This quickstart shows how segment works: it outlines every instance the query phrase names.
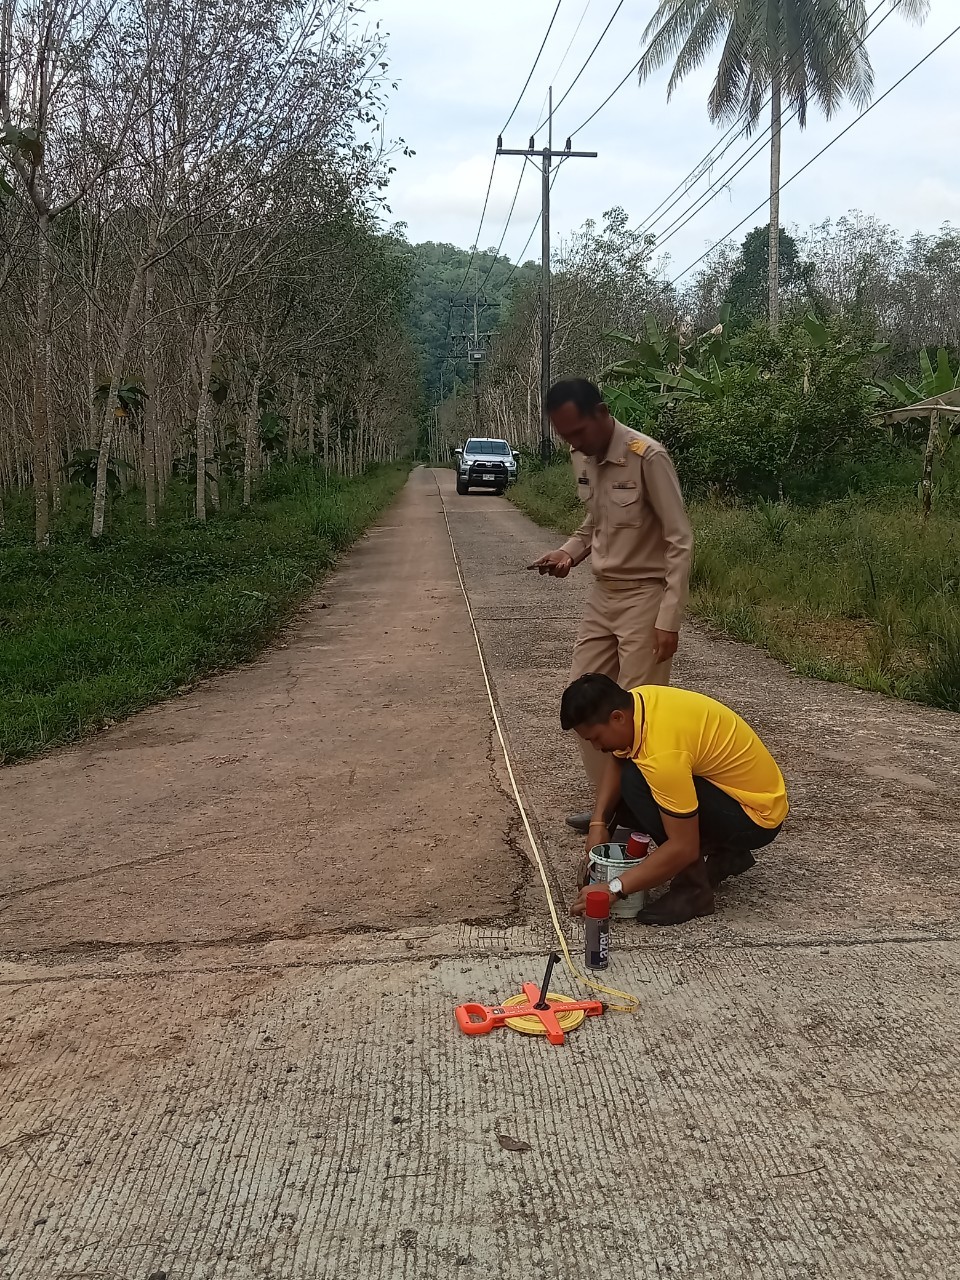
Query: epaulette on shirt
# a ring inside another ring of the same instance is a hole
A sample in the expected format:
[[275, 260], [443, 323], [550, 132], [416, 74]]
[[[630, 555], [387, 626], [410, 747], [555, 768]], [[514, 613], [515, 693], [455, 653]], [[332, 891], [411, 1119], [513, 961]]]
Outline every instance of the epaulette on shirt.
[[640, 439], [631, 439], [628, 444], [628, 449], [635, 454], [639, 456], [643, 456], [647, 448], [647, 443]]

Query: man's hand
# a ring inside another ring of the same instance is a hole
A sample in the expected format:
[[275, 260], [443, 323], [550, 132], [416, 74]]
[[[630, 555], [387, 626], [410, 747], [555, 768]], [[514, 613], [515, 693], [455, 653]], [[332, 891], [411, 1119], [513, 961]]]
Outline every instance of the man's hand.
[[607, 885], [603, 883], [584, 885], [580, 891], [577, 898], [570, 908], [570, 916], [581, 916], [585, 914], [587, 893], [597, 890], [606, 892], [613, 900], [613, 895], [611, 894]]
[[657, 664], [665, 662], [676, 654], [678, 647], [678, 632], [662, 630], [655, 627], [654, 634], [654, 650]]
[[600, 844], [610, 843], [610, 832], [607, 824], [599, 820], [591, 822], [586, 838], [585, 847], [585, 853], [589, 854], [594, 847]]
[[581, 889], [588, 883], [590, 866], [589, 856], [592, 850], [598, 845], [608, 843], [610, 839], [610, 831], [607, 823], [599, 819], [591, 820], [585, 840], [584, 855], [578, 868], [577, 883], [577, 888]]
[[578, 868], [576, 886], [578, 891], [582, 889], [589, 883], [590, 869], [589, 854], [586, 852], [581, 860]]
[[533, 563], [528, 565], [528, 569], [537, 569], [541, 575], [547, 575], [558, 578], [563, 578], [567, 576], [573, 567], [573, 560], [569, 554], [561, 550], [557, 550], [548, 553]]

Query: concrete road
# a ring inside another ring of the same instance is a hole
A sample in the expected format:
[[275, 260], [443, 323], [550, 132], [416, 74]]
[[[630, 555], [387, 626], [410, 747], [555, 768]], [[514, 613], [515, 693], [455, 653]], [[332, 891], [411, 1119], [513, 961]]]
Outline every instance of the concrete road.
[[[716, 918], [662, 933], [618, 926], [611, 980], [640, 994], [641, 1013], [592, 1019], [561, 1048], [507, 1032], [469, 1040], [453, 1028], [452, 1007], [464, 999], [496, 1000], [538, 975], [552, 935], [506, 791], [433, 473], [418, 471], [385, 521], [355, 550], [280, 646], [255, 665], [210, 683], [76, 749], [0, 773], [0, 1276], [5, 1280], [386, 1280], [462, 1276], [789, 1278], [959, 1276], [958, 1095], [959, 891], [954, 870], [960, 743], [957, 718], [798, 678], [751, 649], [688, 630], [677, 679], [721, 696], [743, 711], [785, 760], [795, 806], [789, 833], [726, 892]], [[576, 849], [561, 815], [582, 797], [573, 749], [557, 731], [557, 704], [587, 578], [547, 583], [522, 566], [554, 541], [499, 498], [453, 495], [450, 476], [438, 473], [516, 767], [557, 883], [566, 884]]]

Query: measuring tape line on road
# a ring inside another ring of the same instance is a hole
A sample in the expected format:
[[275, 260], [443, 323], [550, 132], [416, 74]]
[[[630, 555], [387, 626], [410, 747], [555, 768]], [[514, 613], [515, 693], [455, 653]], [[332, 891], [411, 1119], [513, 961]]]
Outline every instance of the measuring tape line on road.
[[493, 721], [502, 752], [513, 795], [543, 887], [553, 927], [567, 968], [571, 975], [588, 988], [615, 998], [617, 1002], [607, 1001], [607, 1007], [616, 1011], [633, 1013], [639, 1009], [640, 1001], [638, 996], [602, 984], [582, 973], [573, 960], [559, 916], [540, 847], [532, 829], [514, 772], [505, 736], [496, 704], [478, 629], [465, 583], [442, 492], [436, 472], [430, 469], [437, 488], [454, 563], [479, 657], [480, 667], [488, 698]]

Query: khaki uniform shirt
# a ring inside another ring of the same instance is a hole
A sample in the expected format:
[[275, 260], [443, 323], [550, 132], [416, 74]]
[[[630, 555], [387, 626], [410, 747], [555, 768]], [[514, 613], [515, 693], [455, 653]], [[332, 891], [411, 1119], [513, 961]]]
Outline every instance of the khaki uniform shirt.
[[693, 537], [674, 467], [666, 449], [653, 439], [616, 422], [607, 455], [600, 460], [572, 451], [578, 495], [587, 510], [583, 523], [562, 548], [579, 565], [589, 554], [595, 578], [622, 586], [638, 580], [662, 580], [665, 588], [655, 627], [669, 631], [679, 631], [687, 599]]

